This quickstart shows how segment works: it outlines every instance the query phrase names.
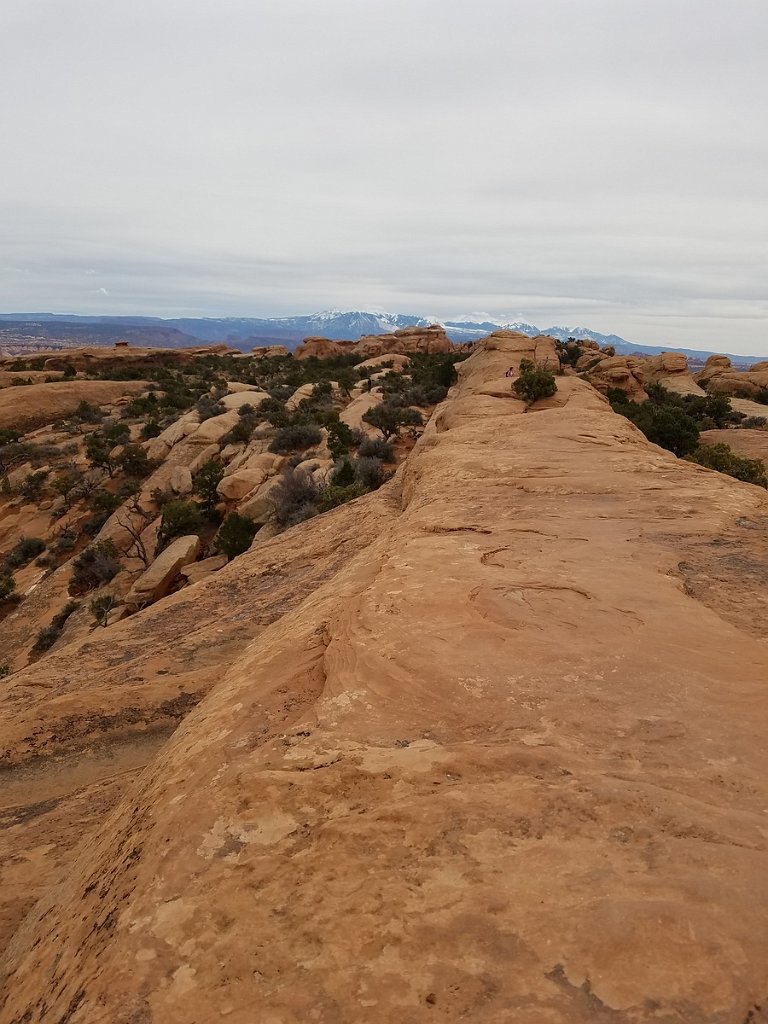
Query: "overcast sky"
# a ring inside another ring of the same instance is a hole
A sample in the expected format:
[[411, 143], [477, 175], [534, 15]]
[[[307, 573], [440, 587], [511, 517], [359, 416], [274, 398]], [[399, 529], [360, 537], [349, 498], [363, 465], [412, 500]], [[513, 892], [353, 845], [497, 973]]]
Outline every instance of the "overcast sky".
[[380, 309], [445, 317], [481, 311], [546, 325], [583, 325], [641, 342], [768, 354], [768, 1], [762, 0], [249, 0], [0, 0], [0, 311], [282, 316], [327, 308]]

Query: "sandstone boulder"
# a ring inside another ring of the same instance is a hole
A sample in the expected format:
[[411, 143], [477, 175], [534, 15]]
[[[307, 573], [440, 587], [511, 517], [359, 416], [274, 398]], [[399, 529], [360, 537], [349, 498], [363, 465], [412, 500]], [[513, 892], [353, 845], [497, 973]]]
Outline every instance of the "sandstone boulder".
[[236, 411], [229, 411], [223, 414], [215, 416], [203, 421], [190, 436], [192, 443], [209, 445], [217, 442], [237, 424], [240, 418]]
[[369, 358], [356, 365], [357, 370], [385, 368], [391, 368], [396, 371], [400, 372], [411, 364], [411, 360], [408, 355], [394, 352], [390, 352]]
[[255, 522], [263, 524], [268, 522], [274, 514], [274, 491], [280, 486], [281, 476], [273, 476], [267, 480], [250, 495], [238, 508], [238, 513], [251, 519]]
[[342, 343], [321, 337], [307, 337], [297, 348], [294, 352], [293, 357], [298, 360], [304, 360], [312, 357], [319, 358], [329, 358], [340, 355], [344, 352], [346, 347]]
[[200, 542], [198, 536], [190, 535], [177, 538], [155, 559], [149, 567], [135, 582], [126, 597], [125, 604], [130, 609], [141, 608], [154, 603], [168, 593], [181, 568], [195, 560], [200, 550]]
[[365, 422], [362, 418], [367, 411], [382, 402], [384, 397], [381, 391], [374, 390], [364, 392], [352, 400], [340, 414], [339, 419], [352, 429], [360, 430], [369, 437], [379, 437], [380, 433], [376, 428]]
[[230, 474], [225, 475], [218, 484], [217, 491], [222, 498], [228, 501], [240, 501], [263, 484], [269, 475], [267, 469], [243, 467]]
[[191, 584], [196, 583], [218, 571], [226, 565], [228, 560], [226, 555], [216, 555], [197, 562], [191, 563], [181, 568], [179, 573]]
[[188, 466], [184, 465], [177, 465], [172, 467], [168, 479], [168, 486], [173, 493], [179, 497], [183, 497], [192, 493], [193, 483], [192, 478], [192, 474]]

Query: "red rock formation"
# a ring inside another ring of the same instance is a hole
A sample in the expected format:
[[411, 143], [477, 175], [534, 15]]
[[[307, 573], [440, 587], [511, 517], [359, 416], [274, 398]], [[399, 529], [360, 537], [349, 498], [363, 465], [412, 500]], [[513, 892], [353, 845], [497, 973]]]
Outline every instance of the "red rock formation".
[[[745, 1022], [768, 989], [768, 856], [766, 852], [768, 612], [744, 586], [744, 565], [768, 568], [765, 534], [766, 492], [682, 461], [650, 444], [582, 380], [563, 376], [549, 407], [530, 412], [503, 387], [506, 370], [532, 351], [550, 361], [553, 343], [498, 335], [459, 369], [460, 381], [397, 476], [384, 490], [297, 528], [197, 586], [221, 596], [219, 629], [269, 606], [268, 586], [284, 586], [285, 555], [307, 572], [330, 566], [333, 577], [263, 630], [255, 643], [214, 670], [220, 680], [106, 820], [98, 820], [80, 852], [20, 929], [5, 956], [5, 1020], [51, 1022], [304, 1022], [335, 1024], [429, 1019], [584, 1024], [598, 1020]], [[16, 682], [15, 691], [51, 717], [61, 710], [35, 686], [80, 687], [96, 653], [73, 649]], [[178, 595], [139, 617], [152, 642], [156, 614], [175, 637], [168, 659], [187, 638], [197, 601]], [[130, 624], [113, 634], [130, 658]], [[18, 744], [29, 734], [14, 723]]]

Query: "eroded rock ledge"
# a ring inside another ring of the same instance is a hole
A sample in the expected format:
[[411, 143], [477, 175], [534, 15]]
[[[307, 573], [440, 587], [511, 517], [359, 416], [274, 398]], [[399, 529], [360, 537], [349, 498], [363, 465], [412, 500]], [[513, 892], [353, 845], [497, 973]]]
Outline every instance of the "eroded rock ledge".
[[[740, 521], [765, 522], [766, 492], [683, 462], [651, 445], [584, 381], [561, 377], [557, 395], [529, 409], [511, 397], [504, 372], [532, 352], [530, 340], [510, 335], [497, 339], [461, 366], [461, 380], [386, 493], [400, 513], [380, 518], [378, 534], [309, 597], [265, 628], [178, 731], [28, 919], [7, 952], [4, 1020], [87, 1022], [320, 1022], [466, 1020], [488, 1022], [705, 1021], [742, 1024], [768, 996], [766, 808], [768, 804], [766, 721], [768, 650], [762, 636], [688, 592], [678, 570], [688, 551], [713, 545]], [[756, 530], [744, 530], [740, 556], [750, 560]]]

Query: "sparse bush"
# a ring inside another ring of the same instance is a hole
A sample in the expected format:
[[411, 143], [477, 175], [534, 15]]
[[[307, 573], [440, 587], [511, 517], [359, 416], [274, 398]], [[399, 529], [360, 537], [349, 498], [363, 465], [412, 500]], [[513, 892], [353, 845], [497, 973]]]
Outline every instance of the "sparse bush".
[[195, 405], [201, 422], [227, 412], [226, 408], [219, 398], [207, 394], [200, 397]]
[[349, 459], [345, 458], [338, 466], [333, 473], [331, 480], [332, 485], [340, 487], [345, 487], [354, 483], [356, 479], [356, 475], [355, 468]]
[[50, 625], [40, 629], [37, 635], [32, 650], [37, 653], [41, 653], [50, 649], [54, 644], [61, 634], [61, 630], [52, 625]]
[[246, 444], [250, 441], [254, 431], [258, 423], [257, 417], [253, 414], [249, 414], [243, 415], [241, 410], [241, 417], [237, 423], [221, 439], [221, 445], [222, 447], [228, 444]]
[[111, 581], [120, 569], [117, 549], [112, 541], [104, 540], [92, 544], [87, 547], [74, 559], [72, 564], [73, 568], [70, 587], [77, 592], [84, 592]]
[[37, 501], [41, 496], [45, 482], [49, 474], [47, 470], [38, 470], [27, 475], [21, 485], [19, 489], [20, 494], [26, 499], [30, 501]]
[[303, 470], [287, 469], [281, 476], [279, 483], [271, 493], [275, 511], [275, 519], [282, 526], [290, 526], [309, 518], [317, 513], [317, 503], [319, 495], [319, 488], [309, 473]]
[[193, 487], [194, 493], [200, 497], [203, 513], [210, 519], [215, 513], [215, 506], [221, 500], [216, 489], [224, 474], [224, 465], [216, 459], [209, 459], [200, 469], [195, 477]]
[[9, 570], [18, 568], [27, 564], [34, 558], [41, 554], [46, 548], [45, 541], [40, 538], [30, 537], [32, 538], [22, 537], [4, 558], [4, 567]]
[[141, 437], [146, 440], [159, 436], [162, 432], [162, 429], [156, 419], [151, 418], [142, 425], [141, 432]]
[[314, 424], [308, 424], [297, 423], [278, 428], [269, 446], [269, 451], [279, 454], [287, 454], [297, 450], [301, 450], [320, 443], [322, 439], [320, 428]]
[[359, 456], [355, 463], [355, 474], [358, 480], [369, 490], [374, 490], [379, 488], [387, 479], [387, 475], [382, 460], [376, 457], [364, 456]]
[[764, 427], [768, 424], [768, 420], [766, 417], [758, 416], [747, 416], [739, 424], [740, 428], [755, 429], [760, 429]]
[[394, 461], [394, 450], [391, 444], [379, 438], [366, 438], [358, 445], [357, 451], [358, 457], [374, 458], [379, 459], [384, 462], [390, 462]]
[[97, 626], [108, 627], [109, 617], [116, 604], [116, 599], [114, 595], [110, 594], [105, 594], [90, 600], [89, 609]]
[[74, 547], [77, 541], [77, 534], [74, 530], [68, 529], [63, 529], [56, 537], [50, 546], [51, 553], [57, 556], [71, 551]]
[[6, 663], [1, 665], [0, 666], [0, 679], [7, 678], [11, 674], [11, 670], [9, 665]]
[[384, 402], [369, 409], [363, 416], [363, 420], [381, 431], [384, 441], [388, 441], [391, 437], [396, 436], [403, 425], [419, 425], [423, 423], [423, 419], [420, 413], [415, 409], [392, 405], [388, 402]]
[[217, 549], [227, 556], [229, 561], [248, 550], [259, 527], [253, 520], [232, 512], [224, 521], [218, 532], [215, 542]]
[[9, 572], [0, 571], [0, 601], [5, 601], [14, 593], [16, 586], [13, 576]]
[[77, 602], [69, 601], [53, 619], [50, 624], [39, 631], [32, 649], [36, 653], [41, 653], [49, 650], [60, 637], [67, 620], [79, 606]]
[[729, 446], [723, 443], [712, 445], [700, 445], [688, 456], [689, 460], [698, 464], [731, 476], [737, 479], [763, 487], [768, 489], [768, 477], [762, 460], [745, 458], [736, 455]]
[[137, 444], [127, 444], [119, 456], [117, 462], [122, 471], [128, 476], [135, 479], [142, 479], [149, 475], [153, 468], [153, 464], [149, 459], [145, 450]]
[[555, 376], [549, 371], [541, 367], [537, 367], [529, 360], [521, 360], [519, 374], [512, 386], [512, 391], [529, 405], [541, 398], [550, 397], [556, 393], [557, 387]]
[[200, 507], [196, 503], [182, 499], [173, 499], [163, 504], [161, 525], [158, 534], [156, 554], [163, 550], [176, 537], [195, 534], [199, 535], [203, 527], [203, 519]]
[[357, 481], [350, 485], [342, 487], [336, 485], [332, 485], [324, 490], [321, 497], [317, 511], [322, 513], [330, 510], [367, 493], [367, 489], [363, 483]]

